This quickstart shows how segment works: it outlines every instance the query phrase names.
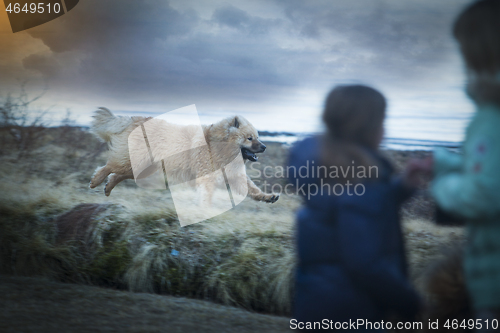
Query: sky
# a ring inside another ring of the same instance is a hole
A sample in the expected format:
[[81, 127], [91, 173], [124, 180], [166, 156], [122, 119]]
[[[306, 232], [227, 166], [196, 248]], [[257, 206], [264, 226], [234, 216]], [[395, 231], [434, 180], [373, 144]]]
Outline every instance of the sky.
[[210, 123], [234, 114], [243, 115], [260, 130], [302, 132], [321, 131], [320, 115], [326, 94], [337, 84], [360, 83], [370, 85], [380, 90], [389, 101], [386, 136], [451, 141], [462, 141], [464, 128], [474, 109], [464, 93], [465, 73], [457, 46], [451, 35], [452, 20], [471, 0], [301, 0], [232, 1], [206, 0], [156, 1], [122, 0], [82, 0], [74, 9], [61, 17], [39, 26], [13, 34], [6, 13], [0, 11], [0, 97], [19, 94], [22, 84], [31, 96], [44, 95], [34, 104], [34, 109], [47, 109], [49, 116], [56, 125], [68, 108], [79, 125], [87, 125], [95, 108], [103, 106], [120, 115], [157, 115], [192, 104], [196, 104], [202, 123]]

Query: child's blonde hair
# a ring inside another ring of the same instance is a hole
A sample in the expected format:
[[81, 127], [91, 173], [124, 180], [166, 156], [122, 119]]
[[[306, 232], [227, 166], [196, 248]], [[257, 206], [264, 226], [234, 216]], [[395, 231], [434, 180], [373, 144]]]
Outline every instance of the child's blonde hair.
[[322, 118], [327, 128], [327, 132], [323, 137], [322, 164], [328, 166], [359, 166], [368, 167], [378, 164], [367, 150], [377, 150], [385, 116], [386, 101], [383, 95], [373, 88], [362, 85], [345, 85], [334, 88], [327, 97]]

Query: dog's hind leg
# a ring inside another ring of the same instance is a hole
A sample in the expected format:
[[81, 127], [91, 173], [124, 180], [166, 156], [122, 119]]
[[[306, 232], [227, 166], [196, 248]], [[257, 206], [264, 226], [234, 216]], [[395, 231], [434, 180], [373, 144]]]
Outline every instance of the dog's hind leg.
[[113, 174], [108, 178], [108, 182], [106, 183], [104, 191], [106, 196], [109, 196], [113, 188], [119, 183], [124, 180], [129, 179], [134, 179], [134, 178], [133, 174], [124, 174], [126, 175], [120, 174]]
[[108, 175], [112, 173], [112, 172], [111, 168], [107, 165], [105, 165], [105, 166], [97, 168], [92, 177], [89, 186], [90, 188], [94, 188], [103, 182]]

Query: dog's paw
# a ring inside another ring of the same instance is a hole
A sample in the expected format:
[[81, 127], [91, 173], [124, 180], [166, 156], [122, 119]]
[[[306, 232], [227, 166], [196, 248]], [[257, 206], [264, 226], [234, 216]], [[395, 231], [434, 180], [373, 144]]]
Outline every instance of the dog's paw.
[[104, 192], [106, 196], [109, 196], [111, 192], [112, 191], [107, 189], [109, 189], [108, 184], [109, 183], [106, 183], [104, 188]]
[[263, 201], [267, 203], [273, 203], [277, 201], [279, 199], [280, 195], [278, 194], [265, 194], [262, 200]]

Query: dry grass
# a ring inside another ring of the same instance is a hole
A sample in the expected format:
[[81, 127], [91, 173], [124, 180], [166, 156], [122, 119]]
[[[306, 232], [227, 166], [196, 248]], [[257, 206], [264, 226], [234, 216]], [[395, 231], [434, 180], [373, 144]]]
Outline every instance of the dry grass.
[[[82, 147], [53, 141], [36, 149], [27, 157], [19, 160], [14, 152], [3, 151], [0, 167], [0, 274], [45, 277], [55, 281], [75, 282], [135, 291], [175, 295], [208, 300], [262, 312], [285, 315], [290, 314], [294, 263], [294, 215], [301, 202], [297, 196], [282, 196], [276, 204], [268, 205], [247, 199], [235, 208], [210, 220], [180, 228], [169, 191], [153, 191], [137, 188], [132, 181], [127, 181], [116, 187], [110, 197], [104, 197], [102, 186], [91, 191], [87, 185], [95, 167], [105, 164], [105, 151], [88, 151]], [[417, 282], [420, 274], [429, 261], [438, 256], [442, 247], [458, 242], [464, 237], [461, 228], [443, 228], [433, 225], [427, 218], [432, 215], [423, 209], [431, 205], [427, 200], [417, 199], [404, 212], [404, 229], [413, 279]], [[262, 170], [267, 165], [281, 165], [285, 164], [286, 148], [277, 144], [270, 144], [266, 153], [262, 155], [258, 169]], [[88, 134], [74, 129], [82, 142], [96, 150], [100, 147]]]
[[[56, 280], [100, 285], [140, 292], [151, 292], [200, 298], [260, 311], [283, 314], [290, 312], [293, 264], [292, 239], [293, 213], [300, 201], [294, 197], [282, 197], [279, 205], [267, 205], [247, 199], [234, 209], [205, 222], [181, 228], [177, 219], [169, 191], [150, 191], [135, 187], [133, 183], [118, 186], [110, 197], [105, 197], [100, 187], [95, 190], [88, 189], [87, 184], [93, 169], [104, 162], [104, 154], [96, 156], [92, 162], [86, 161], [77, 168], [63, 168], [67, 160], [87, 156], [87, 152], [72, 148], [69, 154], [67, 147], [53, 144], [37, 148], [30, 156], [19, 161], [14, 154], [2, 156], [0, 193], [2, 220], [0, 225], [1, 273], [29, 276], [41, 276]], [[74, 225], [82, 230], [68, 229], [68, 225]], [[95, 205], [77, 206], [90, 203]]]
[[[100, 211], [93, 216], [85, 216], [85, 230], [63, 242], [57, 242], [61, 235], [60, 223], [68, 219], [81, 220], [82, 207], [78, 206], [72, 211], [58, 217], [52, 217], [36, 212], [30, 215], [6, 211], [1, 226], [2, 262], [1, 273], [31, 276], [43, 276], [58, 280], [88, 283], [127, 289], [134, 291], [162, 293], [210, 299], [226, 304], [237, 305], [250, 309], [283, 314], [289, 312], [293, 258], [291, 246], [291, 224], [269, 223], [261, 228], [257, 223], [246, 223], [245, 218], [227, 217], [221, 221], [214, 219], [210, 221], [181, 228], [172, 210], [157, 206], [150, 210], [131, 210], [122, 205], [114, 203], [100, 206]], [[23, 209], [18, 205], [19, 211], [28, 211], [39, 204], [31, 202]]]

